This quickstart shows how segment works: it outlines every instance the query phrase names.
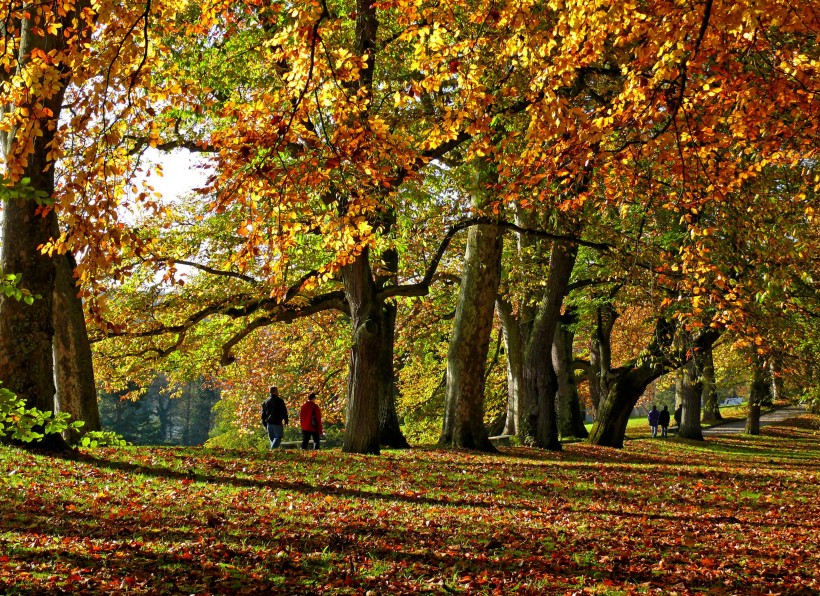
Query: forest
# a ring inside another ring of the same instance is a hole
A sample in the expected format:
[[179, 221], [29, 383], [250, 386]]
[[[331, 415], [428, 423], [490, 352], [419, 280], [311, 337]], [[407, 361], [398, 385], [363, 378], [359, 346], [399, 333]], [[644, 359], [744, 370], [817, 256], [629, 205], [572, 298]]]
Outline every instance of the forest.
[[[317, 2], [294, 8], [257, 2], [42, 3], [6, 5], [3, 101], [4, 179], [0, 373], [4, 387], [31, 408], [85, 422], [82, 432], [98, 430], [97, 389], [135, 399], [160, 376], [178, 388], [199, 378], [218, 386], [229, 423], [239, 435], [255, 430], [258, 406], [270, 385], [279, 385], [295, 409], [309, 391], [319, 392], [329, 419], [344, 424], [344, 452], [369, 453], [407, 444], [407, 433], [455, 447], [492, 451], [488, 431], [514, 436], [523, 444], [558, 451], [561, 436], [585, 436], [581, 408], [595, 416], [588, 440], [595, 445], [622, 447], [627, 418], [652, 382], [673, 372], [680, 376], [681, 436], [699, 438], [702, 405], [714, 417], [713, 350], [744, 361], [752, 406], [773, 392], [815, 402], [818, 344], [816, 15], [814, 3], [731, 6], [674, 2], [606, 4], [372, 3]], [[185, 178], [185, 171], [162, 172], [162, 152], [186, 151], [205, 183], [173, 198], [152, 189], [157, 176]], [[43, 442], [61, 444], [56, 432]]]
[[[709, 467], [700, 449], [716, 449], [718, 459], [737, 452], [703, 433], [723, 417], [719, 405], [731, 396], [743, 400], [744, 438], [738, 448], [796, 440], [807, 469], [818, 462], [810, 436], [820, 405], [820, 143], [820, 5], [817, 1], [605, 0], [310, 0], [294, 3], [259, 0], [9, 0], [0, 7], [0, 140], [2, 144], [0, 282], [0, 448], [11, 474], [27, 461], [81, 462], [102, 448], [109, 470], [209, 483], [235, 457], [266, 458], [267, 438], [258, 418], [270, 386], [278, 387], [290, 413], [289, 438], [296, 438], [299, 407], [316, 392], [332, 452], [339, 458], [373, 455], [373, 489], [392, 464], [419, 475], [413, 453], [439, 461], [505, 462], [516, 453], [540, 466], [571, 460], [653, 461], [630, 420], [655, 404], [678, 412], [674, 439], [659, 447], [668, 466], [675, 453]], [[761, 432], [761, 413], [774, 404], [806, 406], [792, 431]], [[174, 451], [146, 451], [146, 445], [191, 447], [191, 472], [173, 471]], [[288, 584], [293, 590], [357, 590], [342, 578], [339, 585]], [[316, 477], [331, 509], [334, 494], [320, 464]], [[287, 454], [282, 463], [298, 474], [299, 454]], [[510, 588], [498, 579], [466, 591]], [[456, 577], [429, 590], [461, 589]], [[206, 582], [191, 591], [231, 592]], [[31, 593], [68, 588], [41, 582]], [[242, 522], [209, 516], [212, 527]], [[782, 589], [812, 588], [799, 577]], [[610, 576], [625, 586], [615, 557]], [[800, 471], [781, 482], [802, 483]], [[369, 467], [350, 463], [365, 478]]]

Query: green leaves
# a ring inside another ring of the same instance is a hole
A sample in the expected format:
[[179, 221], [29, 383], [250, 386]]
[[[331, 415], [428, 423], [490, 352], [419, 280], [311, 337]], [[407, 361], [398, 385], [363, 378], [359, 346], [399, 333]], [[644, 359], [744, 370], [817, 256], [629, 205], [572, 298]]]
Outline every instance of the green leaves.
[[41, 411], [35, 408], [27, 408], [24, 400], [6, 388], [0, 386], [0, 437], [6, 437], [27, 443], [39, 441], [47, 434], [59, 433], [70, 428], [78, 428], [85, 424], [81, 421], [70, 422], [70, 415], [64, 412], [56, 414]]
[[0, 175], [0, 200], [5, 201], [10, 200], [27, 199], [36, 201], [38, 205], [49, 205], [53, 204], [53, 199], [48, 193], [38, 188], [32, 187], [32, 179], [26, 176], [15, 183]]
[[34, 300], [42, 297], [38, 294], [31, 294], [27, 289], [18, 287], [23, 277], [19, 274], [3, 274], [0, 270], [0, 293], [4, 294], [8, 297], [23, 301], [29, 305], [33, 304]]
[[[100, 447], [124, 447], [128, 445], [127, 441], [115, 432], [107, 431], [92, 431], [85, 434], [80, 440], [79, 445], [81, 447], [94, 449]], [[81, 425], [84, 424], [81, 420], [77, 422]]]

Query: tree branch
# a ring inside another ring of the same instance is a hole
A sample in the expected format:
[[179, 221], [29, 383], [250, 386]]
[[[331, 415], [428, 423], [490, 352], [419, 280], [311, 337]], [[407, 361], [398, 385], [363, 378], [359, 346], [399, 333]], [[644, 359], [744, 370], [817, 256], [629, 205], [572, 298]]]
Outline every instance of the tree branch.
[[422, 296], [427, 295], [431, 283], [445, 252], [452, 240], [458, 232], [475, 225], [493, 225], [522, 234], [527, 234], [565, 244], [572, 244], [589, 247], [597, 250], [608, 251], [613, 247], [609, 244], [588, 241], [572, 236], [552, 233], [547, 231], [522, 227], [512, 222], [501, 221], [485, 216], [477, 216], [458, 223], [450, 228], [442, 240], [421, 281], [415, 284], [387, 287], [376, 295], [380, 299], [384, 299], [397, 296]]

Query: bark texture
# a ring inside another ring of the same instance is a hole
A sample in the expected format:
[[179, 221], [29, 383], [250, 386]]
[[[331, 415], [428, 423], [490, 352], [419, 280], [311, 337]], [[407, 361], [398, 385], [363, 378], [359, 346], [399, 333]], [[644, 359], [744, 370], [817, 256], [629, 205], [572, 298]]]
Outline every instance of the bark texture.
[[455, 319], [448, 352], [446, 402], [446, 409], [449, 414], [445, 419], [440, 443], [457, 447], [493, 452], [495, 448], [489, 440], [484, 424], [484, 405], [485, 371], [494, 314], [494, 307], [500, 278], [503, 238], [501, 230], [495, 226], [477, 226], [470, 229], [467, 242], [467, 246]]
[[705, 351], [702, 361], [702, 374], [701, 376], [703, 388], [702, 396], [703, 408], [702, 423], [713, 423], [722, 420], [722, 416], [719, 407], [719, 400], [716, 383], [715, 374], [713, 351], [710, 349]]
[[701, 379], [700, 357], [696, 356], [683, 367], [682, 378], [682, 416], [678, 436], [681, 438], [704, 441], [701, 424], [701, 396], [703, 389]]
[[607, 303], [597, 307], [595, 325], [589, 344], [590, 358], [590, 363], [588, 375], [590, 398], [597, 419], [599, 415], [599, 409], [608, 391], [607, 376], [611, 368], [611, 336], [618, 314], [611, 304]]
[[78, 295], [78, 291], [73, 273], [75, 264], [73, 255], [69, 253], [63, 255], [55, 255], [56, 276], [53, 309], [54, 338], [53, 345], [57, 400], [56, 411], [69, 413], [73, 420], [80, 420], [85, 423], [80, 429], [67, 431], [66, 438], [74, 444], [85, 432], [101, 430], [91, 351], [85, 321], [82, 302]]
[[760, 421], [761, 405], [767, 399], [769, 390], [768, 385], [766, 366], [762, 359], [759, 355], [753, 353], [752, 360], [753, 369], [752, 372], [753, 376], [750, 391], [745, 429], [745, 433], [751, 435], [760, 435]]
[[524, 430], [524, 416], [527, 410], [524, 400], [523, 359], [523, 346], [526, 340], [526, 329], [523, 329], [513, 314], [511, 306], [500, 298], [496, 302], [496, 310], [501, 322], [507, 361], [507, 379], [508, 393], [507, 408], [503, 434], [507, 435], [520, 436], [520, 432]]
[[[58, 235], [57, 216], [53, 209], [43, 210], [30, 195], [17, 198], [9, 198], [4, 205], [1, 267], [4, 272], [22, 274], [22, 286], [38, 297], [31, 306], [4, 295], [0, 296], [0, 378], [6, 387], [25, 400], [27, 405], [48, 412], [54, 412], [55, 398], [52, 345], [53, 335], [53, 296], [56, 275], [55, 264], [50, 256], [42, 254], [39, 247]], [[40, 101], [54, 116], [41, 122], [42, 136], [34, 136], [32, 151], [27, 157], [24, 175], [30, 179], [29, 189], [49, 198], [54, 192], [54, 166], [48, 155], [61, 110], [65, 87], [65, 83], [48, 99], [32, 97], [32, 102]], [[62, 33], [35, 34], [33, 30], [35, 15], [20, 22], [20, 43], [17, 52], [20, 69], [26, 65], [33, 50], [40, 50], [46, 54], [66, 43]], [[20, 151], [16, 128], [2, 132], [3, 152], [8, 160]], [[68, 447], [60, 435], [50, 434], [37, 444], [38, 448], [60, 450]], [[3, 111], [24, 107], [35, 110], [34, 106], [3, 106]], [[68, 69], [62, 66], [60, 74], [68, 79]], [[64, 25], [77, 15], [71, 10]]]
[[573, 312], [569, 312], [561, 318], [561, 323], [556, 327], [552, 349], [552, 360], [558, 383], [558, 415], [559, 433], [561, 437], [567, 437], [588, 438], [588, 432], [584, 423], [584, 418], [580, 403], [573, 365], [573, 351], [574, 332], [570, 329], [575, 320]]
[[398, 449], [408, 448], [409, 445], [401, 430], [396, 408], [396, 394], [395, 371], [393, 363], [397, 309], [396, 304], [392, 302], [383, 304], [383, 324], [381, 328], [382, 335], [380, 343], [380, 373], [381, 387], [379, 393], [379, 438], [381, 445]]
[[352, 344], [349, 361], [347, 418], [343, 451], [349, 453], [380, 454], [379, 419], [380, 391], [383, 386], [382, 373], [382, 327], [384, 323], [383, 310], [376, 296], [376, 289], [369, 263], [369, 249], [364, 249], [354, 262], [345, 266], [342, 271], [346, 297], [349, 304], [352, 322]]
[[558, 435], [556, 399], [558, 388], [558, 381], [550, 357], [555, 330], [558, 325], [563, 300], [568, 291], [569, 282], [577, 253], [577, 248], [555, 243], [551, 249], [549, 275], [546, 288], [539, 305], [525, 349], [523, 361], [524, 381], [527, 403], [531, 405], [527, 422], [528, 430], [527, 434], [531, 436], [536, 446], [555, 451], [562, 450]]

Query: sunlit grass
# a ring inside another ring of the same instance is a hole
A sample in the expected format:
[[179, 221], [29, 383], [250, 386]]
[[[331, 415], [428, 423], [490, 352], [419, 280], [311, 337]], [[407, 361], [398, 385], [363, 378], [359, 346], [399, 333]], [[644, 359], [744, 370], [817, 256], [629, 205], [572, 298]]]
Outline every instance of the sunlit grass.
[[807, 417], [764, 430], [764, 436], [711, 439], [707, 442], [631, 440], [622, 451], [575, 443], [556, 454], [529, 448], [502, 448], [500, 456], [424, 449], [387, 452], [379, 457], [348, 455], [332, 450], [316, 452], [282, 451], [269, 453], [177, 448], [107, 448], [64, 459], [0, 447], [0, 486], [6, 497], [0, 505], [0, 594], [32, 594], [65, 592], [157, 594], [162, 593], [466, 593], [571, 593], [580, 589], [599, 594], [666, 592], [673, 584], [678, 594], [719, 593], [815, 592], [820, 588], [816, 553], [820, 547], [817, 473], [820, 451], [817, 418]]

